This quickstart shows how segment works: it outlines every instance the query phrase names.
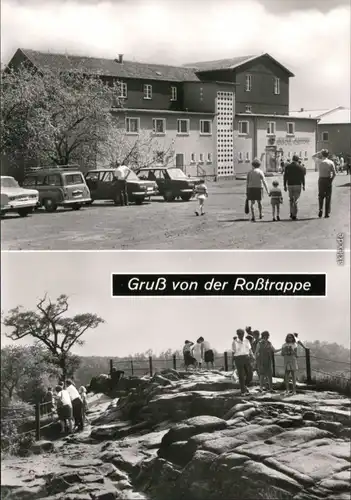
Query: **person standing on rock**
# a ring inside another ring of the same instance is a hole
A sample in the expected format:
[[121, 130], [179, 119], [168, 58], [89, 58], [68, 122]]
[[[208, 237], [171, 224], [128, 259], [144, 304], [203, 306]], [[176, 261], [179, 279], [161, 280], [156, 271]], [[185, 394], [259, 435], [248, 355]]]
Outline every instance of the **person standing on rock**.
[[246, 395], [250, 394], [248, 388], [251, 370], [251, 360], [253, 357], [250, 341], [245, 337], [245, 331], [242, 329], [237, 329], [237, 339], [233, 341], [232, 347], [234, 360], [238, 375], [241, 393], [241, 395]]
[[87, 391], [85, 387], [86, 386], [81, 386], [78, 391], [81, 399], [82, 401], [82, 413], [83, 425], [86, 421], [87, 424], [89, 424], [89, 421], [86, 415], [87, 413], [88, 408], [87, 395]]
[[305, 176], [306, 172], [304, 168], [299, 164], [299, 160], [298, 156], [294, 155], [291, 163], [286, 166], [284, 173], [284, 190], [289, 192], [290, 208], [290, 218], [293, 220], [297, 220], [298, 208], [298, 201], [301, 195], [301, 189], [305, 190]]
[[265, 177], [264, 172], [260, 169], [261, 163], [258, 159], [254, 159], [252, 163], [252, 170], [248, 172], [247, 177], [247, 184], [246, 189], [247, 193], [247, 199], [250, 203], [251, 209], [251, 221], [255, 222], [255, 214], [254, 205], [257, 200], [259, 215], [259, 219], [262, 219], [262, 200], [263, 186], [269, 196], [269, 191], [267, 183]]
[[203, 359], [203, 349], [202, 342], [198, 339], [193, 349], [193, 355], [196, 361], [196, 364], [199, 369], [203, 368], [202, 367]]
[[67, 380], [66, 385], [66, 391], [68, 392], [71, 399], [73, 412], [73, 417], [75, 422], [75, 426], [78, 431], [83, 430], [84, 426], [83, 419], [83, 404], [80, 396], [78, 391], [71, 380]]
[[261, 338], [258, 343], [255, 351], [257, 367], [257, 370], [259, 374], [260, 388], [261, 391], [265, 390], [265, 385], [267, 384], [269, 391], [273, 393], [273, 362], [272, 358], [274, 353], [281, 350], [275, 350], [273, 346], [269, 340], [270, 335], [268, 331], [264, 331], [261, 335]]
[[205, 341], [203, 337], [200, 337], [198, 340], [202, 343], [203, 357], [207, 369], [213, 369], [214, 367], [214, 353], [208, 341]]
[[64, 389], [62, 385], [58, 385], [55, 389], [56, 393], [56, 401], [58, 417], [61, 425], [61, 432], [64, 433], [68, 430], [71, 434], [73, 431], [73, 421], [72, 423], [73, 416], [72, 405], [70, 396], [68, 392]]
[[[252, 351], [255, 357], [256, 357], [256, 352], [257, 346], [260, 340], [260, 333], [258, 330], [254, 330], [252, 333], [253, 341], [252, 339], [251, 345]], [[255, 370], [259, 378], [259, 368], [257, 364], [255, 359], [254, 358], [252, 365], [252, 369], [253, 373]]]
[[189, 367], [189, 366], [193, 365], [194, 366], [196, 362], [196, 361], [192, 354], [192, 350], [194, 345], [194, 343], [188, 340], [186, 340], [183, 347], [183, 354], [185, 370], [187, 371]]
[[289, 395], [289, 391], [290, 377], [292, 380], [292, 394], [295, 395], [296, 393], [296, 374], [298, 369], [297, 358], [297, 345], [295, 336], [292, 333], [287, 335], [284, 343], [281, 349], [281, 354], [283, 357], [284, 361], [285, 377], [286, 395]]

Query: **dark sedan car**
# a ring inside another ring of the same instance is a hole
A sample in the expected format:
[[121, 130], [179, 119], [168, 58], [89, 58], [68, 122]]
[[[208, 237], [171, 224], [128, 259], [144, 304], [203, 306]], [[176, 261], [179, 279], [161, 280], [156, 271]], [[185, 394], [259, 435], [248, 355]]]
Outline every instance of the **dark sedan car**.
[[90, 191], [92, 202], [95, 200], [111, 200], [117, 205], [123, 204], [121, 197], [122, 190], [120, 184], [122, 182], [126, 184], [127, 193], [129, 202], [133, 202], [137, 204], [141, 204], [148, 198], [156, 193], [156, 183], [151, 181], [146, 181], [139, 179], [135, 173], [131, 169], [127, 169], [122, 181], [117, 169], [111, 168], [104, 168], [91, 170], [86, 173], [85, 178]]
[[195, 185], [199, 183], [199, 179], [187, 177], [181, 169], [172, 167], [168, 168], [164, 167], [152, 166], [154, 167], [148, 167], [140, 168], [136, 173], [141, 180], [156, 181], [159, 194], [167, 201], [174, 201], [175, 199], [180, 198], [184, 201], [188, 201], [193, 197]]

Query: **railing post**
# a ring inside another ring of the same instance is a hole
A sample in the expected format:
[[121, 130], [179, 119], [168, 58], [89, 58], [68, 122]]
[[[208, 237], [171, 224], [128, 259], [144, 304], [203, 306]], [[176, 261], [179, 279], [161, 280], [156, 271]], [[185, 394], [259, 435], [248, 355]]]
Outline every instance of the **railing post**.
[[227, 372], [229, 371], [228, 366], [228, 353], [226, 352], [224, 352], [224, 371]]
[[150, 377], [154, 376], [153, 375], [153, 369], [152, 356], [149, 356], [149, 369]]
[[311, 372], [311, 365], [310, 354], [310, 350], [309, 348], [305, 348], [306, 369], [306, 375], [308, 385], [309, 383], [310, 385], [312, 381]]
[[133, 359], [131, 359], [131, 369], [132, 377], [134, 374], [134, 372]]
[[39, 441], [40, 439], [40, 405], [38, 402], [35, 407], [35, 425], [36, 437], [36, 441]]
[[276, 377], [276, 372], [275, 359], [275, 355], [273, 351], [272, 356], [272, 376], [275, 377]]
[[109, 370], [110, 374], [110, 378], [112, 379], [113, 367], [113, 361], [111, 358], [109, 361], [109, 366], [110, 366]]
[[177, 368], [177, 363], [176, 354], [173, 354], [173, 369], [176, 370]]

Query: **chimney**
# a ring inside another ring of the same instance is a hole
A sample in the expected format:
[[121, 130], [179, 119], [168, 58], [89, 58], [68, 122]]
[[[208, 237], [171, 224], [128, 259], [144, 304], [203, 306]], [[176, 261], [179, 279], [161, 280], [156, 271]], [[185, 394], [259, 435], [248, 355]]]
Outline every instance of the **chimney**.
[[304, 112], [304, 108], [302, 108], [301, 107], [300, 112]]
[[118, 54], [118, 58], [114, 60], [116, 61], [115, 62], [122, 64], [123, 62], [123, 54]]

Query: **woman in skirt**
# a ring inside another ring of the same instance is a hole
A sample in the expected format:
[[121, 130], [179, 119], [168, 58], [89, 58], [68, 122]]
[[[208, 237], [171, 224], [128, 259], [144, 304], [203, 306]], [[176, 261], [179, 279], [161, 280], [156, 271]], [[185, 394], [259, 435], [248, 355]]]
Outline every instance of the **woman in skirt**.
[[255, 213], [254, 206], [256, 201], [257, 201], [259, 213], [259, 218], [262, 219], [262, 198], [263, 186], [268, 194], [269, 192], [268, 186], [263, 172], [260, 167], [262, 165], [258, 159], [254, 159], [252, 163], [252, 170], [248, 172], [247, 177], [247, 199], [250, 203], [251, 211], [251, 219], [254, 223], [255, 219]]
[[269, 340], [270, 335], [268, 331], [265, 331], [261, 333], [261, 338], [258, 342], [255, 352], [256, 357], [257, 371], [259, 375], [260, 386], [260, 390], [263, 391], [267, 387], [270, 392], [273, 392], [273, 353], [277, 352]]
[[194, 343], [188, 340], [186, 340], [183, 347], [183, 353], [185, 370], [187, 371], [189, 367], [190, 366], [191, 366], [195, 367], [196, 363], [196, 361], [192, 354], [192, 350], [194, 345]]
[[203, 351], [202, 342], [198, 339], [193, 349], [193, 357], [195, 358], [197, 367], [198, 367], [201, 369], [203, 361]]
[[203, 357], [204, 361], [206, 364], [207, 369], [213, 369], [214, 367], [214, 354], [209, 342], [205, 341], [203, 337], [201, 337], [197, 340], [200, 341], [202, 345]]

